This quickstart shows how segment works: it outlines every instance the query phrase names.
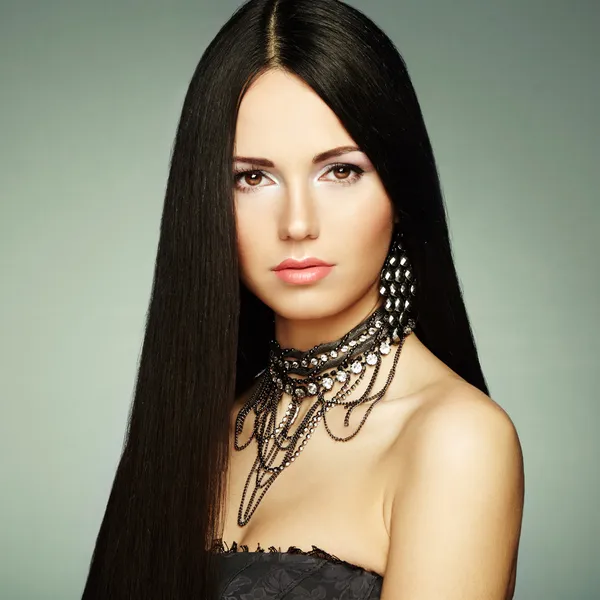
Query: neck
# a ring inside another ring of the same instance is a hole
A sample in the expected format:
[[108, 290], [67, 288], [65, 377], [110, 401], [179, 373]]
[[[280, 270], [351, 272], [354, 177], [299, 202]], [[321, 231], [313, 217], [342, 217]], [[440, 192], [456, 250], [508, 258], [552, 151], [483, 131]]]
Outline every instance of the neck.
[[369, 317], [381, 304], [379, 297], [377, 300], [359, 301], [342, 312], [332, 316], [310, 319], [289, 319], [276, 315], [275, 320], [275, 338], [282, 348], [294, 348], [302, 351], [306, 351], [317, 345], [339, 339], [354, 327]]

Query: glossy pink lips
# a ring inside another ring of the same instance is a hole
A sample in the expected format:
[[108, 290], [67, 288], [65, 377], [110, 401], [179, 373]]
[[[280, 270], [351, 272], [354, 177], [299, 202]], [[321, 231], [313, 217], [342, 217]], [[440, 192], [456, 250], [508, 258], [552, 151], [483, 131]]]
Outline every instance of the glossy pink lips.
[[334, 266], [316, 258], [311, 257], [300, 260], [292, 259], [287, 259], [274, 268], [275, 275], [284, 282], [298, 285], [309, 284], [324, 278], [329, 274]]

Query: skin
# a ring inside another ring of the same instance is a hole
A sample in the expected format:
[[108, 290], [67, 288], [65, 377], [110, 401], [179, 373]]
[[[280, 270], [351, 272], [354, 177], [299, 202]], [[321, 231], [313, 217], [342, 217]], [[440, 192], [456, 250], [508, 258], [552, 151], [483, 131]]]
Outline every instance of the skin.
[[[260, 167], [260, 174], [250, 173], [238, 178], [235, 193], [241, 277], [248, 288], [275, 311], [276, 337], [281, 344], [305, 350], [320, 342], [338, 338], [373, 311], [379, 302], [378, 277], [390, 243], [393, 223], [392, 205], [372, 164], [363, 152], [353, 151], [312, 164], [312, 157], [324, 151], [356, 144], [343, 128], [335, 115], [307, 85], [294, 76], [278, 71], [265, 74], [245, 95], [240, 108], [236, 130], [235, 156], [271, 159], [275, 167]], [[285, 283], [276, 278], [271, 269], [286, 258], [300, 258], [316, 257], [335, 265], [329, 276], [314, 285], [296, 286]], [[236, 160], [233, 168], [248, 170], [256, 167], [251, 162]], [[364, 171], [360, 177], [351, 169], [357, 167]], [[337, 162], [349, 166], [332, 169]]]
[[[381, 600], [502, 600], [513, 597], [524, 494], [523, 460], [516, 429], [503, 409], [436, 358], [413, 333], [406, 338], [393, 381], [357, 436], [347, 443], [334, 442], [320, 425], [293, 466], [283, 471], [270, 488], [246, 527], [237, 527], [237, 512], [244, 483], [256, 456], [254, 444], [242, 452], [231, 452], [223, 533], [225, 542], [286, 549], [292, 544], [308, 551], [313, 544], [347, 561], [384, 575]], [[278, 343], [303, 349], [338, 338], [373, 311], [379, 302], [378, 277], [389, 245], [394, 218], [392, 205], [368, 157], [357, 149], [313, 164], [313, 156], [333, 148], [356, 145], [330, 109], [302, 80], [282, 71], [270, 71], [256, 80], [241, 102], [236, 131], [235, 156], [268, 159], [274, 166], [264, 166], [243, 160], [235, 160], [236, 178], [235, 200], [242, 281], [274, 311]], [[280, 282], [271, 269], [286, 258], [301, 258], [315, 256], [335, 265], [328, 277], [304, 287]], [[349, 430], [343, 426], [344, 411], [329, 411], [327, 420], [333, 433], [342, 437], [355, 430], [366, 409], [353, 412]], [[378, 386], [388, 374], [393, 354], [384, 357]], [[252, 390], [236, 400], [231, 416], [231, 424]], [[240, 441], [248, 439], [254, 422], [249, 414]], [[280, 419], [290, 399], [284, 398], [277, 415]], [[357, 178], [351, 166], [362, 168], [365, 174]], [[310, 405], [302, 405], [300, 420]], [[331, 169], [340, 162], [349, 167]]]

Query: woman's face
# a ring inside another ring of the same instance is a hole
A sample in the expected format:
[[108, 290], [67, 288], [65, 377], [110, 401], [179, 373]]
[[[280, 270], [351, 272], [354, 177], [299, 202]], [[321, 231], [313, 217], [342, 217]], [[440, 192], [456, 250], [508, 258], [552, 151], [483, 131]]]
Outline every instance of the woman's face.
[[[241, 278], [247, 287], [280, 317], [291, 320], [325, 318], [351, 308], [367, 315], [378, 303], [379, 276], [391, 238], [393, 223], [393, 209], [377, 173], [365, 154], [358, 149], [333, 112], [302, 79], [278, 70], [267, 72], [254, 82], [242, 99], [236, 127], [234, 158], [234, 187]], [[290, 269], [283, 263], [291, 260]]]

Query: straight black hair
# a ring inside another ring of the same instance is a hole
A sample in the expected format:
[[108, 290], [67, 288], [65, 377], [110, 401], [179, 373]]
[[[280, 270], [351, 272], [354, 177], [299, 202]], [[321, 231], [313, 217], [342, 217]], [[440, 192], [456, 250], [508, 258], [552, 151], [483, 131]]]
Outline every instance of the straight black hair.
[[444, 205], [437, 169], [421, 110], [404, 61], [389, 38], [361, 12], [337, 0], [250, 0], [238, 8], [206, 49], [191, 80], [175, 138], [161, 224], [152, 291], [134, 395], [123, 450], [96, 543], [82, 599], [87, 600], [216, 599], [218, 558], [210, 548], [222, 531], [225, 482], [231, 442], [229, 426], [234, 399], [266, 364], [269, 341], [273, 335], [273, 313], [239, 283], [233, 197], [233, 148], [238, 108], [245, 91], [262, 73], [277, 68], [298, 76], [322, 98], [374, 165], [397, 213], [406, 248], [419, 283], [417, 337], [443, 362], [471, 384], [488, 394], [453, 261]]

